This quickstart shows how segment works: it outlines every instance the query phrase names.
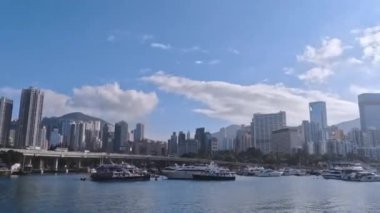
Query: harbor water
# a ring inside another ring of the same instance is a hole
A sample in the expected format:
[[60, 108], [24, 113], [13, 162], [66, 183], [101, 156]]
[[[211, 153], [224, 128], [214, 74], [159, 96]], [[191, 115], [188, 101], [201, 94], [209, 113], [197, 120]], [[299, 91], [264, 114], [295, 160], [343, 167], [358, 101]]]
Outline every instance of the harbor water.
[[79, 179], [85, 175], [72, 175], [34, 175], [6, 178], [0, 178], [0, 212], [138, 212], [182, 212], [209, 212], [213, 213], [234, 212], [334, 212], [378, 212], [380, 208], [380, 182], [366, 183], [341, 181], [337, 180], [326, 180], [321, 177], [311, 176], [298, 177], [294, 176], [266, 178], [237, 176], [236, 181], [216, 182], [208, 181], [208, 182], [184, 180], [169, 180], [163, 179], [140, 182], [93, 182], [88, 179], [84, 182]]

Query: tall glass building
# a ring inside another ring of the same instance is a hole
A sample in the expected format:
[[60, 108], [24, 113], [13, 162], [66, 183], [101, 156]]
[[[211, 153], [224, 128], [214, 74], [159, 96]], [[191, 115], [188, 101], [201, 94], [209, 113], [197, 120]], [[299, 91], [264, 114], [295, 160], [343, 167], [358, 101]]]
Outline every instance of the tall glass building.
[[316, 101], [318, 102], [313, 102], [309, 103], [310, 125], [310, 133], [311, 133], [310, 137], [311, 141], [313, 141], [315, 145], [315, 150], [320, 154], [325, 154], [326, 150], [325, 144], [327, 139], [327, 116], [326, 103], [322, 101]]
[[286, 113], [283, 111], [281, 111], [277, 113], [263, 114], [259, 113], [254, 114], [252, 121], [253, 125], [254, 133], [253, 132], [254, 138], [254, 143], [253, 143], [262, 153], [267, 154], [271, 152], [272, 151], [271, 144], [271, 140], [272, 132], [275, 130], [281, 129], [285, 127], [286, 127]]
[[360, 94], [358, 97], [359, 110], [360, 114], [360, 122], [362, 131], [368, 131], [366, 130], [376, 129], [380, 130], [380, 94], [378, 93], [363, 93], [365, 94]]

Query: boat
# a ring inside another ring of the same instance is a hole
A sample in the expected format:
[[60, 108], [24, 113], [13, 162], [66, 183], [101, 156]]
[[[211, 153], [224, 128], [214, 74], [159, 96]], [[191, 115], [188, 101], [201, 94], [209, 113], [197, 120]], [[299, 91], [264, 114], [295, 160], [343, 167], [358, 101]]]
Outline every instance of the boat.
[[364, 171], [363, 167], [359, 164], [341, 164], [339, 165], [327, 170], [324, 170], [321, 175], [322, 175], [323, 178], [328, 179], [346, 180], [350, 181], [357, 172], [361, 172]]
[[283, 176], [292, 176], [297, 174], [297, 170], [295, 169], [289, 168], [285, 168], [283, 171], [282, 177]]
[[241, 173], [241, 175], [246, 176], [257, 176], [260, 172], [264, 170], [264, 167], [246, 167], [246, 169], [245, 167]]
[[357, 181], [364, 182], [380, 182], [380, 175], [375, 174], [377, 173], [369, 172], [358, 172], [357, 174], [356, 172], [355, 178]]
[[342, 174], [341, 169], [333, 168], [334, 169], [324, 170], [321, 175], [324, 179], [335, 179], [340, 180], [342, 176]]
[[90, 173], [91, 180], [96, 181], [146, 181], [150, 180], [150, 174], [144, 170], [142, 170], [132, 165], [128, 164], [103, 164], [96, 168], [91, 170], [91, 175]]
[[283, 173], [283, 172], [270, 169], [266, 169], [262, 171], [256, 176], [261, 177], [278, 177], [282, 175]]
[[294, 175], [297, 176], [304, 176], [308, 175], [307, 170], [303, 169], [298, 169], [296, 170]]
[[208, 167], [208, 169], [197, 174], [193, 174], [193, 179], [195, 180], [214, 181], [234, 181], [236, 178], [235, 173], [230, 171], [230, 170], [225, 168], [219, 167], [213, 164]]
[[207, 169], [209, 165], [182, 165], [180, 166], [176, 164], [173, 166], [171, 166], [164, 168], [161, 173], [169, 179], [193, 179], [193, 174], [196, 174], [204, 171], [207, 170]]

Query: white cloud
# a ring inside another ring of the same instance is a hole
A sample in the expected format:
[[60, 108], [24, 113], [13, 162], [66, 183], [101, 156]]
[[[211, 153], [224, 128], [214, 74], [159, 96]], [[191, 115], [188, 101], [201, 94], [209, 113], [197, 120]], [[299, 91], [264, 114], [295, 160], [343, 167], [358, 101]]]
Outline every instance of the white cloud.
[[232, 48], [231, 48], [229, 49], [228, 50], [228, 51], [236, 55], [239, 55], [240, 53], [240, 51], [236, 49]]
[[289, 75], [293, 75], [295, 72], [294, 68], [289, 67], [285, 67], [283, 68], [284, 74]]
[[298, 77], [300, 80], [304, 80], [308, 82], [315, 83], [323, 83], [329, 77], [334, 74], [334, 72], [328, 68], [315, 67], [308, 70], [308, 71], [302, 74], [298, 75]]
[[336, 38], [324, 38], [322, 42], [321, 46], [317, 48], [307, 45], [302, 55], [297, 55], [297, 60], [301, 62], [306, 62], [314, 65], [304, 73], [298, 75], [298, 78], [305, 81], [309, 83], [322, 83], [326, 81], [330, 76], [334, 75], [335, 71], [334, 72], [333, 67], [338, 59], [343, 53], [345, 48], [348, 48], [343, 46], [341, 40]]
[[329, 123], [335, 123], [355, 118], [358, 116], [357, 107], [356, 103], [350, 102], [333, 95], [314, 90], [306, 90], [287, 87], [281, 84], [274, 85], [261, 83], [250, 85], [241, 85], [218, 81], [199, 81], [177, 76], [170, 75], [160, 71], [150, 76], [144, 77], [143, 80], [153, 83], [159, 88], [164, 91], [184, 96], [189, 99], [202, 103], [205, 107], [193, 109], [193, 111], [214, 118], [222, 119], [234, 123], [241, 124], [250, 122], [253, 114], [258, 112], [265, 113], [277, 112], [284, 109], [287, 113], [288, 125], [298, 125], [303, 120], [308, 118], [308, 103], [312, 101], [322, 100], [327, 102]]
[[149, 34], [145, 34], [141, 36], [141, 40], [144, 44], [146, 42], [154, 39], [154, 36]]
[[297, 56], [298, 61], [303, 61], [319, 65], [324, 64], [330, 60], [339, 56], [343, 54], [344, 48], [343, 48], [341, 40], [336, 38], [328, 39], [329, 38], [322, 40], [322, 44], [321, 47], [317, 48], [308, 45], [305, 49], [303, 54]]
[[220, 60], [216, 59], [212, 59], [214, 60], [211, 60], [207, 63], [210, 65], [215, 65], [220, 63]]
[[358, 59], [354, 57], [349, 58], [347, 59], [347, 63], [352, 64], [363, 64], [363, 61]]
[[[115, 122], [120, 120], [135, 121], [153, 111], [158, 102], [158, 96], [153, 92], [149, 93], [133, 90], [124, 90], [116, 83], [97, 86], [85, 86], [73, 89], [73, 94], [71, 95], [62, 94], [48, 89], [43, 89], [45, 94], [44, 101], [43, 115], [48, 117], [53, 116], [59, 116], [71, 112], [79, 111], [89, 115], [99, 117], [111, 122]], [[21, 94], [21, 90], [15, 89], [10, 90], [6, 88], [0, 88], [0, 94], [9, 91], [13, 92], [8, 94], [18, 93], [10, 97], [18, 102]]]
[[357, 39], [359, 42], [363, 50], [363, 54], [362, 58], [370, 60], [373, 64], [380, 62], [380, 26], [374, 26], [376, 27], [367, 28], [363, 30], [356, 30], [357, 34], [359, 34], [359, 38], [358, 36]]
[[199, 60], [198, 60], [193, 63], [197, 64], [203, 64], [203, 61]]
[[380, 89], [377, 89], [380, 87], [375, 88], [371, 87], [366, 87], [360, 86], [353, 84], [351, 85], [350, 85], [349, 89], [352, 94], [357, 95], [364, 93], [380, 93]]
[[152, 43], [149, 45], [153, 48], [157, 48], [165, 50], [168, 50], [172, 48], [170, 44], [156, 43]]

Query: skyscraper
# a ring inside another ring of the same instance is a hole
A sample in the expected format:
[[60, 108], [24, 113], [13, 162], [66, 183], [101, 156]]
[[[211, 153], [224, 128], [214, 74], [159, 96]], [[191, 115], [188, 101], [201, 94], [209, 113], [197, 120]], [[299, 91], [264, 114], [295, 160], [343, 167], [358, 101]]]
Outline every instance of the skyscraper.
[[169, 141], [168, 148], [168, 154], [171, 155], [177, 155], [178, 142], [178, 138], [175, 131], [174, 133], [173, 131], [173, 133]]
[[7, 146], [9, 141], [8, 142], [9, 137], [11, 122], [13, 105], [13, 101], [9, 99], [3, 97], [1, 98], [0, 99], [0, 147], [4, 147]]
[[313, 102], [309, 103], [310, 123], [310, 131], [311, 141], [313, 141], [315, 145], [316, 150], [318, 154], [324, 154], [326, 153], [326, 149], [325, 145], [327, 140], [327, 116], [326, 103], [321, 101], [316, 101], [318, 102]]
[[136, 127], [133, 134], [134, 138], [134, 142], [139, 142], [143, 140], [144, 138], [144, 124], [138, 123], [137, 122]]
[[40, 139], [40, 127], [42, 115], [44, 95], [43, 91], [36, 88], [30, 87], [30, 88], [22, 90], [20, 105], [18, 124], [17, 139], [17, 145], [15, 145], [19, 148], [26, 147], [40, 147], [39, 137]]
[[102, 150], [105, 152], [107, 152], [109, 148], [108, 145], [109, 147], [108, 141], [109, 143], [110, 134], [110, 130], [108, 124], [104, 124], [104, 125], [102, 129]]
[[254, 128], [254, 144], [262, 153], [267, 154], [271, 152], [272, 151], [271, 146], [271, 139], [272, 131], [280, 129], [286, 127], [286, 113], [283, 111], [281, 111], [277, 113], [263, 114], [259, 113], [254, 114], [252, 122], [253, 122]]
[[358, 101], [360, 116], [361, 131], [366, 131], [371, 129], [375, 129], [380, 130], [380, 93], [363, 93], [365, 94], [360, 94], [358, 97]]
[[115, 124], [115, 135], [113, 147], [113, 151], [116, 152], [120, 152], [121, 145], [122, 146], [126, 146], [129, 139], [129, 134], [128, 125], [125, 121], [121, 121]]
[[199, 152], [204, 153], [206, 148], [206, 143], [205, 132], [205, 128], [197, 128], [195, 132], [195, 134], [194, 138], [197, 144], [197, 148]]

